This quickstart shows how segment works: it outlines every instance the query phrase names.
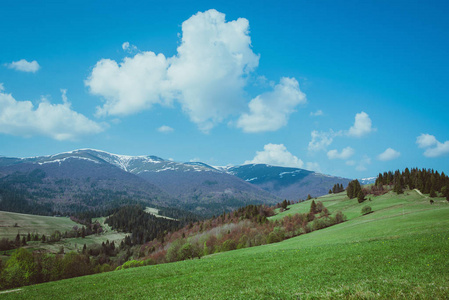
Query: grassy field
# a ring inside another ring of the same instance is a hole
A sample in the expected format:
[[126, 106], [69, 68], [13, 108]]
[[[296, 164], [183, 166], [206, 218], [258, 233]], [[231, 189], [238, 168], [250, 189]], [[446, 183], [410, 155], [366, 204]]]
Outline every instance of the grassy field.
[[[208, 299], [258, 299], [265, 298], [288, 299], [340, 298], [355, 299], [449, 299], [449, 204], [441, 198], [435, 198], [435, 204], [429, 205], [429, 199], [412, 191], [402, 195], [388, 194], [378, 197], [371, 197], [371, 201], [360, 204], [355, 199], [349, 200], [342, 194], [328, 195], [319, 199], [332, 211], [342, 210], [348, 217], [348, 221], [341, 224], [284, 241], [279, 243], [216, 254], [194, 260], [117, 271], [21, 288], [19, 291], [0, 295], [6, 299], [10, 298], [25, 299], [59, 298], [76, 299], [97, 298]], [[309, 211], [310, 203], [293, 204], [284, 214]], [[363, 205], [370, 205], [375, 212], [362, 216], [360, 212]]]
[[[62, 232], [71, 230], [76, 225], [80, 226], [66, 217], [61, 217], [43, 216], [24, 214], [0, 211], [0, 238], [4, 238], [15, 239], [17, 233], [24, 234], [32, 233], [36, 232], [40, 234], [51, 235], [56, 229]], [[17, 223], [17, 227], [13, 226]]]
[[[0, 238], [6, 238], [14, 240], [18, 232], [22, 234], [32, 233], [36, 232], [40, 235], [44, 234], [48, 236], [52, 234], [55, 230], [59, 230], [60, 232], [69, 231], [75, 226], [81, 227], [82, 225], [72, 221], [66, 217], [54, 217], [23, 214], [0, 211]], [[84, 237], [63, 239], [59, 242], [51, 243], [29, 242], [25, 248], [32, 250], [42, 249], [50, 251], [54, 253], [58, 252], [62, 245], [65, 252], [81, 250], [84, 244], [88, 246], [99, 244], [108, 240], [116, 242], [117, 246], [124, 238], [126, 234], [112, 230], [108, 225], [104, 223], [105, 218], [96, 218], [103, 227], [103, 233], [98, 235], [91, 235]], [[8, 260], [8, 256], [0, 255], [0, 258], [4, 261]], [[15, 250], [9, 250], [9, 254]], [[13, 226], [17, 223], [17, 227]]]

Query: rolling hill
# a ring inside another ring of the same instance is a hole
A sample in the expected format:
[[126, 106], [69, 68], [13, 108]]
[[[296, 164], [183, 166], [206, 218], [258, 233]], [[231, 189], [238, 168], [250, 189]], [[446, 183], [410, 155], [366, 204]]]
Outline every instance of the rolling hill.
[[[319, 198], [332, 213], [341, 210], [347, 215], [348, 221], [334, 226], [273, 244], [214, 254], [195, 260], [123, 270], [21, 288], [13, 292], [2, 294], [5, 299], [36, 299], [56, 297], [65, 299], [97, 297], [108, 298], [120, 297], [135, 298], [150, 297], [154, 298], [237, 299], [258, 299], [262, 298], [303, 299], [320, 298], [329, 299], [342, 298], [357, 299], [361, 298], [378, 299], [447, 299], [449, 292], [449, 263], [447, 253], [449, 242], [448, 225], [449, 203], [442, 198], [434, 198], [435, 202], [431, 205], [427, 196], [423, 196], [415, 191], [408, 191], [401, 196], [391, 192], [359, 204], [356, 199], [347, 199], [344, 193], [324, 196]], [[290, 209], [274, 217], [279, 218], [298, 211], [307, 212], [311, 203], [307, 201], [289, 207]], [[360, 211], [365, 204], [373, 207], [373, 213], [362, 215]]]

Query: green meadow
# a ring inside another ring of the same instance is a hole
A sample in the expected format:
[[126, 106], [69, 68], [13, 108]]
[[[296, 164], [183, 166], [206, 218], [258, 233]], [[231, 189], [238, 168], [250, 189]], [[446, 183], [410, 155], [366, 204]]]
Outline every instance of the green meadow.
[[[18, 232], [22, 236], [31, 233], [38, 233], [40, 237], [43, 234], [49, 236], [57, 230], [61, 232], [70, 231], [75, 226], [80, 227], [84, 226], [75, 222], [66, 217], [59, 217], [32, 215], [0, 211], [0, 238], [7, 238], [11, 240], [15, 239]], [[56, 253], [63, 247], [65, 252], [82, 250], [84, 243], [87, 246], [97, 245], [107, 241], [113, 241], [119, 245], [126, 235], [113, 230], [104, 222], [106, 217], [93, 219], [99, 221], [104, 231], [100, 234], [89, 235], [84, 238], [69, 238], [63, 239], [59, 242], [45, 243], [30, 241], [25, 248], [32, 250], [36, 250], [41, 249]], [[4, 252], [0, 252], [0, 258], [4, 261], [8, 260], [9, 256], [1, 255]], [[11, 254], [15, 250], [8, 250], [7, 253]]]
[[56, 229], [62, 232], [71, 230], [75, 226], [81, 226], [74, 222], [67, 217], [62, 217], [42, 216], [1, 211], [0, 212], [0, 238], [16, 239], [15, 238], [18, 232], [22, 235], [36, 232], [40, 234], [51, 235]]
[[[346, 222], [278, 243], [209, 255], [200, 259], [122, 270], [25, 287], [13, 292], [0, 294], [1, 298], [34, 299], [76, 299], [99, 298], [113, 299], [140, 298], [163, 299], [320, 299], [449, 299], [449, 203], [442, 198], [434, 198], [435, 204], [429, 204], [429, 198], [411, 190], [402, 195], [391, 193], [376, 197], [368, 195], [371, 199], [359, 204], [356, 199], [348, 200], [344, 193], [324, 196], [315, 200], [323, 202], [330, 212], [342, 211], [348, 218]], [[276, 219], [298, 212], [307, 212], [310, 207], [310, 201], [291, 205], [288, 210], [271, 218]], [[361, 210], [364, 205], [372, 206], [373, 213], [362, 215]]]

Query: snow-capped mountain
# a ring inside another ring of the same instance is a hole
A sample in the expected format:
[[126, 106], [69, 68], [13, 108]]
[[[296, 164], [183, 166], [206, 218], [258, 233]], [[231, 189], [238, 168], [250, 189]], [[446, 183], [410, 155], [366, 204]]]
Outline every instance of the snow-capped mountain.
[[[110, 198], [131, 199], [159, 205], [174, 206], [203, 214], [217, 214], [249, 204], [276, 203], [279, 199], [265, 191], [239, 178], [216, 169], [204, 163], [181, 163], [163, 159], [155, 156], [135, 156], [119, 155], [92, 149], [83, 149], [47, 156], [24, 158], [12, 158], [0, 157], [0, 184], [9, 182], [9, 186], [20, 189], [28, 193], [43, 194], [32, 199], [57, 206], [59, 210], [69, 210], [75, 205], [77, 210], [102, 205]], [[39, 184], [29, 175], [37, 170], [42, 171], [43, 177], [38, 180]], [[17, 176], [25, 178], [22, 182], [18, 183]], [[40, 192], [44, 187], [48, 191], [44, 194]], [[89, 198], [89, 193], [97, 195]]]
[[377, 178], [378, 177], [370, 177], [366, 178], [358, 179], [358, 180], [362, 186], [363, 185], [370, 184], [375, 183], [375, 182]]
[[287, 167], [273, 166], [265, 164], [248, 164], [239, 166], [227, 167], [224, 170], [229, 173], [255, 185], [283, 199], [296, 200], [301, 199], [305, 199], [309, 194], [314, 197], [324, 195], [337, 183], [342, 184], [346, 187], [350, 179], [321, 174], [315, 172], [297, 168]]

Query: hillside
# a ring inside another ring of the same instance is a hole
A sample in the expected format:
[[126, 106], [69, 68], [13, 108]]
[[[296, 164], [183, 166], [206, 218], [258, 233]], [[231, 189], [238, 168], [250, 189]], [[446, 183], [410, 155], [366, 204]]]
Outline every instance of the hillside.
[[18, 233], [23, 234], [32, 233], [36, 232], [40, 234], [51, 235], [56, 229], [62, 232], [71, 230], [74, 226], [78, 226], [80, 225], [65, 217], [54, 217], [33, 215], [16, 213], [0, 211], [0, 238], [14, 239]]
[[[414, 191], [407, 191], [402, 196], [390, 192], [381, 196], [374, 197], [360, 204], [354, 199], [350, 200], [342, 193], [319, 198], [332, 213], [340, 209], [348, 218], [347, 222], [278, 243], [209, 255], [200, 259], [124, 270], [20, 288], [17, 292], [2, 294], [3, 298], [26, 299], [51, 298], [129, 297], [222, 299], [227, 298], [249, 299], [272, 298], [292, 299], [303, 298], [359, 298], [446, 299], [449, 295], [449, 262], [447, 252], [449, 245], [448, 225], [449, 203], [442, 198], [433, 198], [434, 204], [429, 204], [429, 198]], [[307, 212], [311, 203], [307, 201], [292, 206], [274, 219], [299, 211]], [[375, 212], [362, 216], [360, 211], [364, 205], [370, 205]]]

